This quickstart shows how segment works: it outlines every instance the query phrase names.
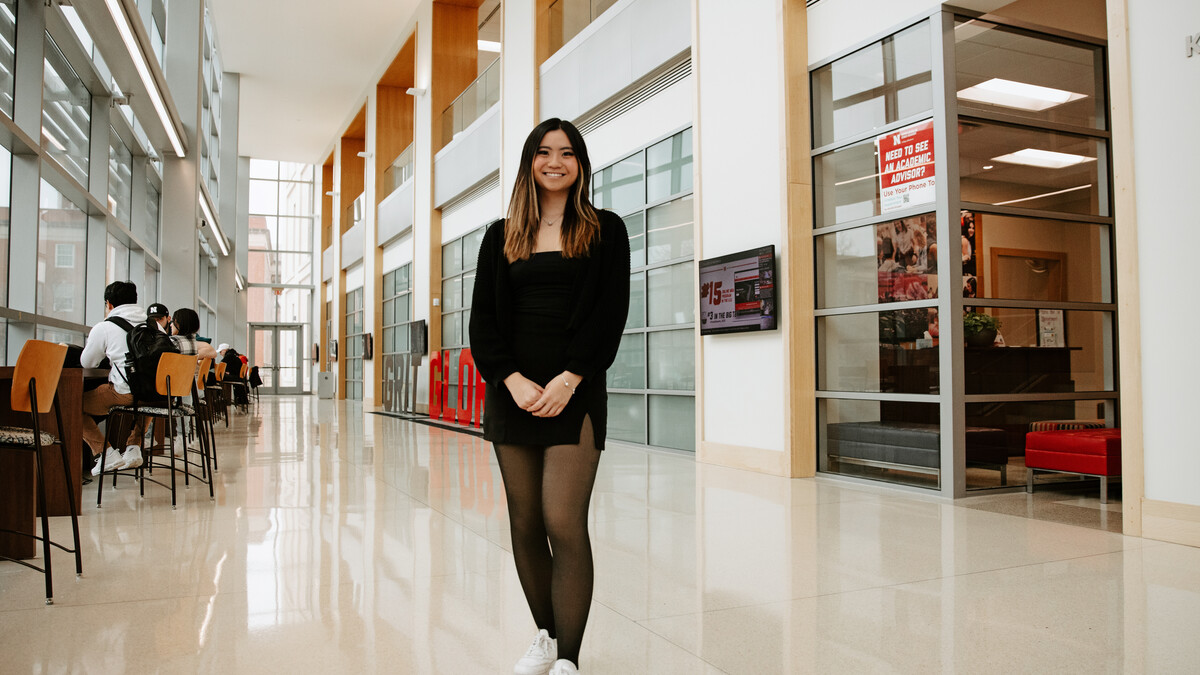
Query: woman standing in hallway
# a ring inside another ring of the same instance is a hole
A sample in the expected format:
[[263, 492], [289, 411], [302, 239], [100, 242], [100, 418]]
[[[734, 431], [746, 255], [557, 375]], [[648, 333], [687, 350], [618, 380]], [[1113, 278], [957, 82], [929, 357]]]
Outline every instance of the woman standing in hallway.
[[616, 357], [629, 307], [630, 248], [626, 226], [614, 213], [595, 209], [589, 201], [591, 168], [582, 136], [570, 122], [550, 118], [533, 129], [524, 145], [507, 218], [490, 225], [481, 243], [469, 330], [472, 355], [486, 383], [484, 438], [493, 442], [506, 491], [515, 565], [539, 634], [513, 669], [516, 675], [578, 674], [579, 652], [589, 612], [593, 586], [593, 564], [588, 528], [588, 508], [607, 426], [605, 373]]

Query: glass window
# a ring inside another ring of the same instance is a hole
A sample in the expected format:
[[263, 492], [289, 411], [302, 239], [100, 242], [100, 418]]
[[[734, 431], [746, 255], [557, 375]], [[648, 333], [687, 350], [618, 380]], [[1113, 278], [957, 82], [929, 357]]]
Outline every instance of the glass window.
[[462, 239], [456, 239], [443, 245], [442, 254], [442, 273], [443, 277], [447, 277], [459, 274], [463, 271], [462, 260]]
[[820, 147], [932, 109], [931, 38], [928, 20], [871, 45], [812, 72], [814, 146]]
[[666, 267], [647, 270], [648, 284], [647, 299], [649, 326], [673, 325], [694, 322], [695, 273], [692, 261]]
[[814, 158], [814, 175], [815, 226], [819, 228], [880, 215], [878, 168], [876, 146], [873, 138]]
[[631, 267], [635, 269], [646, 265], [646, 259], [645, 218], [644, 211], [638, 211], [623, 217], [630, 240], [631, 258]]
[[16, 0], [0, 0], [0, 110], [11, 118], [13, 114], [14, 72], [15, 57], [16, 11]]
[[[1073, 400], [970, 403], [965, 405], [966, 424], [969, 430], [967, 450], [968, 469], [966, 476], [967, 489], [993, 488], [1002, 485], [1023, 485], [1025, 481], [1023, 462], [1026, 433], [1037, 428], [1054, 428], [1051, 423], [1072, 422], [1101, 427], [1112, 427], [1115, 417], [1113, 400]], [[1037, 478], [1039, 484], [1044, 481], [1071, 481], [1079, 479], [1065, 474], [1048, 474], [1038, 473]], [[994, 467], [1002, 460], [1009, 469], [1002, 476], [995, 471], [977, 471], [974, 467]], [[989, 436], [992, 445], [985, 445], [982, 441]]]
[[462, 247], [463, 269], [470, 270], [477, 268], [478, 259], [482, 241], [487, 227], [479, 228], [467, 234], [463, 238]]
[[630, 305], [627, 317], [626, 328], [643, 328], [646, 324], [646, 285], [645, 272], [632, 273], [630, 280]]
[[[39, 314], [80, 324], [84, 324], [84, 298], [88, 297], [86, 291], [87, 218], [85, 213], [43, 179], [40, 184], [40, 205], [38, 222], [37, 309]], [[73, 262], [71, 266], [59, 267], [53, 263], [70, 258]], [[126, 256], [126, 272], [128, 263]]]
[[1095, 138], [995, 124], [974, 120], [959, 120], [961, 199], [965, 202], [1103, 216], [1109, 215], [1110, 207], [1107, 189], [1107, 151], [1105, 142]]
[[876, 480], [925, 487], [938, 487], [940, 471], [940, 417], [937, 403], [820, 399], [818, 403], [818, 443], [821, 468], [826, 471]]
[[456, 277], [444, 280], [442, 286], [442, 295], [443, 311], [449, 311], [463, 308], [463, 300], [462, 277]]
[[144, 289], [145, 297], [150, 298], [156, 298], [160, 297], [159, 292], [159, 270], [150, 263], [148, 261], [145, 268], [145, 278]]
[[694, 330], [658, 331], [647, 333], [650, 369], [648, 389], [691, 391], [695, 390], [695, 377]]
[[693, 451], [695, 447], [695, 399], [691, 396], [677, 396], [649, 395], [649, 445]]
[[646, 181], [647, 203], [653, 203], [680, 193], [691, 192], [693, 183], [692, 168], [692, 130], [688, 129], [648, 148], [646, 152], [647, 160], [647, 176]]
[[250, 177], [253, 179], [265, 179], [276, 180], [280, 178], [279, 173], [279, 162], [255, 158], [251, 158], [250, 163]]
[[1112, 302], [1111, 229], [1108, 225], [968, 212], [964, 212], [961, 219], [964, 284], [968, 297], [994, 298], [1056, 302]]
[[645, 206], [644, 173], [644, 154], [640, 151], [595, 173], [593, 177], [593, 202], [596, 207], [609, 209], [622, 215]]
[[651, 264], [694, 255], [693, 198], [688, 196], [647, 210], [647, 262]]
[[1106, 116], [1102, 90], [1102, 48], [1036, 34], [979, 20], [960, 19], [954, 28], [958, 108], [965, 114], [975, 111], [1003, 113], [1040, 121], [1094, 128], [1106, 128]]
[[818, 308], [826, 308], [937, 298], [937, 248], [935, 214], [931, 213], [822, 235], [816, 237], [817, 294]]
[[273, 215], [279, 213], [279, 183], [274, 181], [256, 180], [251, 179], [249, 183], [249, 212], [253, 214], [269, 214]]
[[[646, 409], [645, 396], [641, 394], [630, 394], [608, 393], [608, 436], [614, 439], [643, 444], [647, 443], [646, 422]], [[694, 445], [686, 449], [694, 449]]]
[[157, 255], [159, 251], [161, 196], [160, 191], [151, 182], [146, 183], [146, 206], [147, 212], [141, 232], [143, 242], [151, 252]]
[[1113, 357], [1115, 336], [1113, 317], [1110, 312], [1049, 310], [1029, 308], [979, 308], [978, 311], [992, 316], [1000, 321], [998, 333], [1004, 347], [967, 345], [964, 357], [965, 392], [971, 394], [1053, 393], [1111, 391], [1114, 387]]
[[[108, 237], [106, 255], [106, 284], [117, 280], [130, 280], [130, 248], [123, 243], [110, 233]], [[143, 306], [150, 302], [149, 298], [157, 296], [145, 296], [142, 300]], [[60, 248], [72, 249], [74, 247], [59, 244]]]
[[939, 392], [938, 311], [933, 308], [914, 308], [910, 309], [817, 317], [818, 388], [823, 391], [870, 392], [935, 394]]
[[88, 179], [90, 137], [91, 95], [52, 39], [47, 33], [43, 84], [42, 144], [47, 153], [81, 184], [87, 187]]
[[110, 210], [116, 218], [127, 225], [131, 223], [132, 177], [132, 156], [129, 150], [114, 129], [110, 128], [108, 204]]
[[607, 386], [614, 389], [644, 389], [646, 385], [646, 366], [645, 333], [631, 333], [623, 335], [616, 359], [607, 372]]

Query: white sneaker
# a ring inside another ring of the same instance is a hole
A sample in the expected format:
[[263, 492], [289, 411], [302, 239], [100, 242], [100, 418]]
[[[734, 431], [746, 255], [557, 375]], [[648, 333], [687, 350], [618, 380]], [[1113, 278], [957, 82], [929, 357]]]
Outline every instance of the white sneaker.
[[549, 636], [548, 632], [543, 629], [538, 632], [523, 657], [514, 665], [513, 675], [548, 675], [551, 667], [557, 659], [557, 641]]
[[122, 456], [122, 469], [137, 468], [143, 464], [143, 457], [139, 446], [135, 445], [129, 445]]
[[106, 471], [114, 471], [120, 469], [123, 461], [121, 453], [114, 448], [109, 447], [103, 460], [97, 459], [91, 472], [93, 476], [99, 476], [101, 472], [101, 465], [104, 464]]
[[576, 667], [574, 663], [566, 659], [560, 659], [555, 661], [548, 675], [579, 675], [579, 671]]

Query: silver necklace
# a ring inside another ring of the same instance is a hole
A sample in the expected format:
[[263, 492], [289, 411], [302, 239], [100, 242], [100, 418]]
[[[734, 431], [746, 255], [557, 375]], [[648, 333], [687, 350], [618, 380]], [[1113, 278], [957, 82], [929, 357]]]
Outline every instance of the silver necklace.
[[552, 219], [547, 220], [543, 219], [542, 223], [544, 227], [551, 227], [555, 225], [557, 221], [559, 221], [563, 216], [563, 214], [559, 214], [559, 215]]

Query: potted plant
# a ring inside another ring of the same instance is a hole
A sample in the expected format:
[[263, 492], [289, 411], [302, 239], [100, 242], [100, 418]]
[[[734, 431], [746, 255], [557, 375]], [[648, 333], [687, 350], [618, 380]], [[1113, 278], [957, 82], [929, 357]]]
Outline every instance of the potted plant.
[[964, 336], [967, 344], [973, 347], [990, 347], [996, 338], [998, 330], [1001, 325], [1000, 320], [990, 315], [978, 312], [966, 312], [963, 317]]

